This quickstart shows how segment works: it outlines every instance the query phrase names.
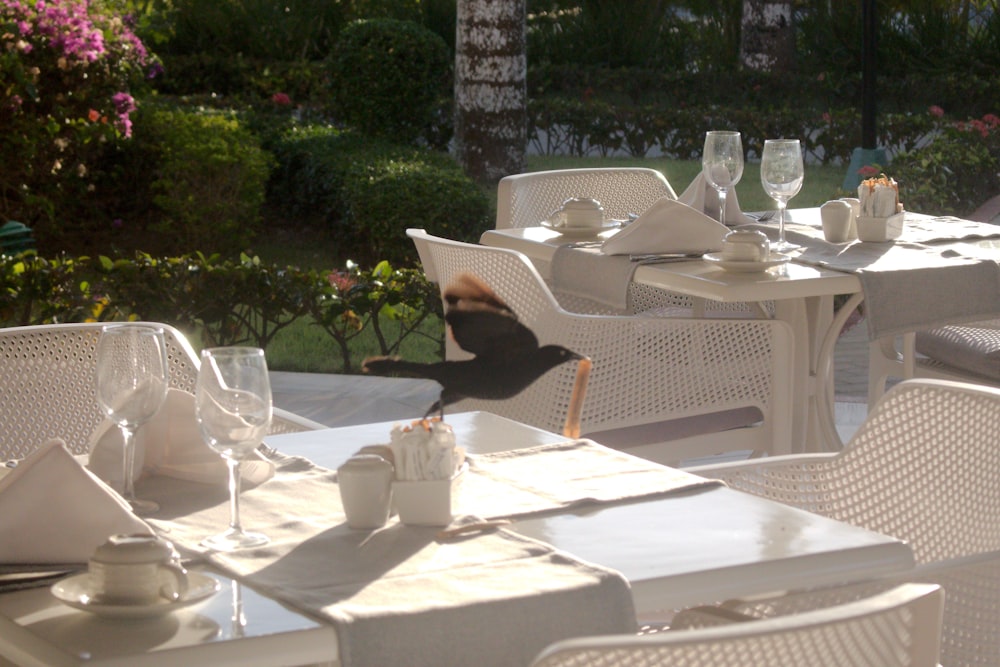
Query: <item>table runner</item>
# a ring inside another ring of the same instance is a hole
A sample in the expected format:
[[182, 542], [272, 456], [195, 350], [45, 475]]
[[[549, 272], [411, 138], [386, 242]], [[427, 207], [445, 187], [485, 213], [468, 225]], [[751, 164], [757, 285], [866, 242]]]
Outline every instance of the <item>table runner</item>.
[[[583, 439], [490, 454], [470, 456], [469, 481], [458, 486], [455, 508], [458, 512], [490, 518], [514, 518], [591, 503], [608, 503], [642, 497], [651, 497], [718, 486], [720, 482], [656, 464], [604, 446], [590, 440]], [[538, 485], [539, 474], [544, 475], [544, 485]]]
[[[358, 665], [525, 664], [552, 640], [579, 635], [634, 631], [634, 609], [627, 583], [619, 573], [581, 561], [546, 544], [501, 529], [453, 540], [436, 540], [437, 528], [405, 527], [394, 520], [376, 532], [350, 530], [346, 525], [334, 473], [301, 458], [277, 455], [275, 478], [241, 495], [244, 526], [267, 533], [273, 542], [260, 548], [227, 554], [205, 554], [208, 561], [253, 587], [300, 610], [328, 619], [337, 629], [344, 667]], [[456, 509], [460, 514], [473, 509], [491, 517], [524, 515], [587, 502], [603, 502], [682, 490], [718, 483], [667, 468], [582, 440], [496, 455], [476, 456], [459, 489]], [[156, 476], [141, 483], [139, 492], [161, 504], [161, 514], [152, 522], [183, 550], [199, 552], [198, 541], [225, 528], [228, 518], [227, 496], [220, 489]], [[533, 471], [538, 484], [529, 483]]]
[[[948, 324], [993, 318], [1000, 315], [1000, 266], [997, 261], [967, 256], [947, 245], [932, 246], [900, 239], [892, 243], [862, 243], [832, 244], [822, 239], [822, 232], [815, 228], [803, 225], [786, 225], [786, 239], [804, 247], [793, 256], [797, 263], [824, 267], [858, 275], [866, 301], [866, 321], [870, 340]], [[929, 219], [921, 217], [914, 221], [916, 227], [903, 235], [927, 240], [950, 241], [980, 237], [989, 230], [977, 223], [952, 219], [962, 224], [952, 227], [948, 219]], [[750, 225], [765, 232], [773, 240], [778, 237], [774, 226]], [[949, 226], [935, 229], [932, 221], [943, 221]]]
[[638, 264], [625, 255], [617, 256], [602, 254], [600, 244], [565, 244], [556, 248], [551, 265], [551, 283], [553, 291], [562, 292], [604, 304], [619, 310], [629, 310], [629, 287]]

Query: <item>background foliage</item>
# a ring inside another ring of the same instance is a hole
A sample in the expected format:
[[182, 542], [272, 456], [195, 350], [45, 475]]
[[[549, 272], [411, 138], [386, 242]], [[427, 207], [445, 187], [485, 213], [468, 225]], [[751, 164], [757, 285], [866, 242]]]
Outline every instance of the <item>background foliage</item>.
[[[41, 255], [6, 263], [3, 323], [139, 316], [194, 322], [211, 341], [272, 341], [305, 322], [337, 342], [340, 357], [368, 329], [378, 352], [395, 346], [381, 327], [389, 322], [403, 339], [425, 326], [405, 272], [417, 259], [402, 230], [410, 226], [470, 241], [492, 225], [491, 197], [465, 176], [444, 149], [450, 137], [450, 71], [455, 34], [455, 0], [46, 0], [5, 0], [0, 5], [0, 132], [0, 220], [19, 220], [33, 226]], [[794, 64], [779, 74], [749, 71], [739, 64], [741, 0], [528, 0], [528, 66], [530, 141], [535, 154], [690, 159], [699, 155], [705, 129], [740, 128], [751, 163], [767, 136], [800, 136], [812, 164], [843, 164], [860, 141], [861, 3], [796, 0], [797, 49]], [[999, 0], [879, 0], [878, 140], [892, 155], [886, 170], [901, 182], [908, 207], [932, 213], [964, 215], [1000, 190], [1000, 13]], [[321, 239], [327, 271], [279, 269], [252, 259], [256, 244], [299, 238]], [[399, 62], [390, 54], [417, 53]]]

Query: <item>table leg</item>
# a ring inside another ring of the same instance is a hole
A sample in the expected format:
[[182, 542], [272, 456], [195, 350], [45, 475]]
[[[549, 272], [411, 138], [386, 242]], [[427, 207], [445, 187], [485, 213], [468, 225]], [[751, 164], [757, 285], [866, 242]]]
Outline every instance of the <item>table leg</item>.
[[[816, 385], [817, 389], [816, 404], [816, 422], [820, 432], [819, 451], [835, 451], [843, 447], [843, 443], [836, 428], [834, 411], [835, 407], [833, 367], [833, 359], [836, 342], [846, 321], [863, 300], [863, 293], [858, 292], [852, 295], [844, 305], [830, 318], [825, 328], [816, 332], [822, 336], [816, 364]], [[831, 307], [827, 312], [833, 312]]]
[[792, 415], [792, 451], [798, 453], [811, 450], [809, 444], [812, 440], [809, 434], [811, 396], [813, 392], [810, 360], [812, 357], [809, 319], [805, 299], [787, 299], [775, 301], [775, 319], [787, 322], [792, 329], [794, 338], [793, 360]]

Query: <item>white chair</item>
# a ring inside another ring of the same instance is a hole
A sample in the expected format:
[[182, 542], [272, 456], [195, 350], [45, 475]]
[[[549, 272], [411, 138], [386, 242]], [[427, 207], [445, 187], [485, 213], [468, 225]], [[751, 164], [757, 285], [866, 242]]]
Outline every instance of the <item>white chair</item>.
[[[75, 454], [86, 453], [89, 438], [104, 418], [96, 399], [96, 350], [103, 323], [79, 323], [0, 328], [0, 460], [22, 458], [51, 438], [60, 437]], [[200, 363], [198, 356], [182, 333], [168, 325], [154, 323], [164, 329], [170, 373], [169, 386], [193, 393]], [[281, 433], [324, 428], [320, 424], [280, 409], [275, 409], [270, 433]]]
[[869, 344], [869, 407], [871, 408], [884, 393], [890, 378], [907, 379], [923, 377], [975, 383], [1000, 387], [1000, 319], [945, 326], [933, 329], [911, 332], [895, 337], [885, 337]]
[[[593, 363], [581, 420], [583, 436], [659, 462], [675, 462], [686, 458], [736, 450], [774, 454], [790, 452], [791, 328], [775, 320], [667, 318], [636, 316], [583, 315], [562, 309], [527, 257], [515, 251], [458, 242], [430, 236], [422, 230], [411, 229], [406, 232], [414, 241], [429, 277], [444, 289], [458, 273], [468, 271], [478, 275], [503, 299], [543, 343], [559, 343], [590, 357]], [[560, 432], [575, 378], [575, 364], [564, 364], [545, 375], [516, 397], [502, 401], [463, 400], [451, 410], [484, 410], [552, 431]], [[468, 358], [467, 354], [449, 342], [448, 359]]]
[[984, 386], [929, 379], [904, 380], [886, 393], [843, 449], [835, 453], [803, 454], [750, 462], [725, 463], [691, 469], [701, 475], [721, 479], [733, 487], [908, 541], [919, 563], [929, 563], [1000, 550], [1000, 402], [1000, 390]]
[[599, 636], [560, 641], [548, 647], [532, 662], [532, 667], [579, 667], [586, 665], [605, 667], [741, 667], [765, 665], [777, 667], [932, 667], [937, 664], [940, 645], [941, 612], [945, 594], [938, 586], [907, 584], [862, 600], [792, 615], [642, 636]]
[[[943, 665], [997, 664], [1000, 659], [1000, 623], [991, 623], [1000, 608], [1000, 479], [1000, 388], [932, 379], [912, 379], [901, 382], [885, 394], [844, 449], [836, 453], [786, 456], [747, 463], [722, 464], [692, 468], [692, 472], [726, 481], [731, 487], [906, 540], [913, 550], [918, 567], [907, 578], [941, 583], [947, 592], [944, 622]], [[837, 590], [820, 596], [843, 595]]]
[[677, 198], [676, 193], [661, 172], [647, 168], [586, 168], [533, 172], [506, 176], [498, 182], [496, 229], [535, 226], [545, 219], [567, 199], [574, 197], [589, 197], [600, 201], [608, 218], [626, 220], [629, 214], [640, 214], [662, 197]]

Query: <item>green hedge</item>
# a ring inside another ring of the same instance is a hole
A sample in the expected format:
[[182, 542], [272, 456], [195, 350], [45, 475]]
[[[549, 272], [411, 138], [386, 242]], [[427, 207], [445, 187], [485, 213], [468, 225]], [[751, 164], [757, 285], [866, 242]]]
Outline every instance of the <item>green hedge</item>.
[[331, 127], [293, 127], [271, 147], [278, 163], [271, 178], [269, 198], [272, 204], [290, 216], [314, 227], [326, 229], [337, 238], [342, 255], [356, 257], [360, 263], [369, 265], [384, 259], [399, 265], [415, 264], [413, 245], [405, 235], [406, 227], [421, 227], [433, 234], [471, 242], [477, 241], [482, 232], [491, 227], [491, 203], [486, 193], [462, 172], [458, 164], [446, 153], [388, 143]]
[[[278, 333], [298, 321], [309, 321], [330, 335], [341, 355], [340, 372], [358, 372], [351, 346], [364, 332], [377, 341], [379, 354], [396, 354], [404, 340], [419, 333], [422, 323], [442, 315], [439, 292], [417, 269], [396, 269], [385, 261], [366, 271], [350, 261], [340, 270], [318, 271], [268, 265], [244, 254], [238, 261], [221, 261], [217, 256], [191, 255], [159, 258], [139, 253], [134, 259], [56, 257], [48, 260], [29, 251], [16, 256], [0, 255], [0, 327], [62, 322], [148, 320], [172, 324], [185, 331], [196, 332], [205, 346], [249, 344], [266, 349]], [[443, 339], [435, 346], [443, 351]]]

